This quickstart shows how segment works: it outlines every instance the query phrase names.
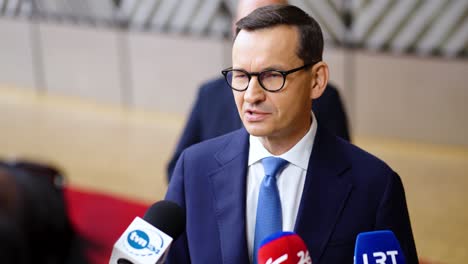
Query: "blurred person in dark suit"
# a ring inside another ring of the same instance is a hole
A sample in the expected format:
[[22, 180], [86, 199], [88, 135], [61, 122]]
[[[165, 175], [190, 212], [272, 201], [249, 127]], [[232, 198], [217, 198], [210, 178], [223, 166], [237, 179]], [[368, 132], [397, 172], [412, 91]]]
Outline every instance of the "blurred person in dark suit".
[[[178, 142], [174, 153], [167, 166], [167, 176], [169, 181], [176, 163], [183, 150], [192, 145], [233, 131], [242, 127], [242, 123], [237, 112], [231, 89], [227, 84], [223, 76], [207, 82], [200, 87], [189, 117], [181, 136]], [[350, 140], [350, 135], [346, 113], [338, 90], [334, 85], [328, 83], [327, 88], [322, 96], [313, 102], [312, 108], [316, 117], [330, 132], [348, 141]], [[262, 6], [274, 4], [287, 4], [286, 0], [240, 0], [235, 21], [245, 16], [255, 9]]]
[[2, 263], [37, 264], [58, 264], [87, 263], [79, 248], [77, 236], [74, 232], [70, 223], [62, 190], [63, 177], [59, 171], [53, 167], [31, 162], [0, 162], [0, 259]]

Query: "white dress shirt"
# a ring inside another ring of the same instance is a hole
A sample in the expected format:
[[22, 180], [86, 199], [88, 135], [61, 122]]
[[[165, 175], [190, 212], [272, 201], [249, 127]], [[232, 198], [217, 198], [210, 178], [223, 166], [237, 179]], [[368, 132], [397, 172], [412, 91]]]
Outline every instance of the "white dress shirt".
[[[317, 129], [317, 124], [315, 116], [312, 111], [312, 124], [309, 130], [303, 138], [287, 152], [281, 155], [274, 157], [279, 157], [289, 162], [281, 172], [277, 176], [277, 182], [282, 209], [283, 231], [294, 231], [295, 224], [304, 186], [309, 161]], [[251, 261], [253, 256], [253, 248], [255, 232], [256, 215], [259, 191], [260, 185], [265, 175], [263, 166], [261, 162], [262, 158], [274, 156], [262, 145], [259, 137], [250, 135], [249, 140], [249, 157], [248, 162], [247, 185], [246, 218], [247, 238], [249, 256]]]

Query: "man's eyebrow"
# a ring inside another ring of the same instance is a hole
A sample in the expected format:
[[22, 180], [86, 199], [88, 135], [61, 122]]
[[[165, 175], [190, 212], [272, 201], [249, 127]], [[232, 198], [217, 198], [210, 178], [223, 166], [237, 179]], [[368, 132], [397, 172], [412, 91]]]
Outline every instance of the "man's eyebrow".
[[[264, 68], [263, 68], [259, 71], [258, 72], [268, 71], [273, 70], [278, 70], [282, 71], [286, 69], [285, 68], [283, 65], [275, 64]], [[232, 67], [233, 70], [240, 70], [247, 71], [243, 68], [239, 67]], [[251, 73], [254, 71], [250, 72]], [[248, 70], [247, 72], [249, 72]]]
[[262, 71], [275, 70], [284, 70], [284, 66], [276, 64], [274, 65], [272, 65], [262, 69]]

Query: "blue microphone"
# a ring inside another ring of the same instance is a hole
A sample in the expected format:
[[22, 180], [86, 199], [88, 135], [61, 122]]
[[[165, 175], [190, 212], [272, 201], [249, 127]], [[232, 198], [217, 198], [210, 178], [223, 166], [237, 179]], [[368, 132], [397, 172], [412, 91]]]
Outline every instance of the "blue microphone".
[[354, 264], [405, 264], [406, 262], [403, 252], [397, 239], [393, 232], [388, 230], [382, 230], [380, 231], [376, 231], [360, 233], [357, 237], [354, 255]]

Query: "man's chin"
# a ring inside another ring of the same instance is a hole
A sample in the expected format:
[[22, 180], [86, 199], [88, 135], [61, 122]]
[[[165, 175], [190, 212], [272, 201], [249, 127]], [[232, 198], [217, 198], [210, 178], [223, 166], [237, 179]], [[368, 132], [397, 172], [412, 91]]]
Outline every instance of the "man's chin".
[[270, 131], [263, 126], [248, 124], [244, 124], [244, 126], [249, 134], [253, 136], [259, 137], [268, 136]]

